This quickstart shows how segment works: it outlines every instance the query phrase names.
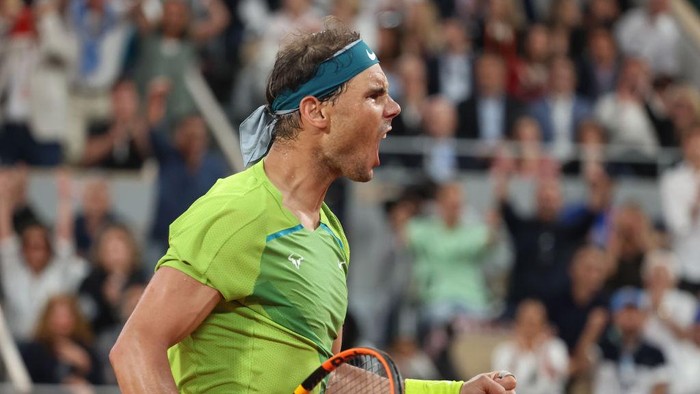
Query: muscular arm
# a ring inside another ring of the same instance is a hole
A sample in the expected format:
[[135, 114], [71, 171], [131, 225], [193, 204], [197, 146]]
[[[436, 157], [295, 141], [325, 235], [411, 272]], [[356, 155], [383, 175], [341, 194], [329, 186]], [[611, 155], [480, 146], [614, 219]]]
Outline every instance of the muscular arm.
[[171, 371], [167, 357], [167, 349], [181, 340], [194, 331], [209, 314], [221, 298], [220, 293], [214, 289], [204, 285], [176, 269], [164, 267], [156, 272], [136, 308], [127, 322], [110, 354], [110, 360], [115, 371], [120, 388], [123, 393], [178, 393]]

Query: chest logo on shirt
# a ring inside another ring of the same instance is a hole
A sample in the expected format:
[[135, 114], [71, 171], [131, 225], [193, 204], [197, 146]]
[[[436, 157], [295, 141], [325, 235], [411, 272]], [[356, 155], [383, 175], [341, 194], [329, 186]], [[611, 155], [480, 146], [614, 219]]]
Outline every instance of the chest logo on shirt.
[[295, 253], [291, 253], [288, 258], [288, 259], [298, 270], [300, 267], [301, 263], [304, 259], [305, 258]]
[[339, 269], [343, 270], [344, 272], [343, 266], [345, 266], [348, 264], [344, 261], [339, 261], [338, 264]]

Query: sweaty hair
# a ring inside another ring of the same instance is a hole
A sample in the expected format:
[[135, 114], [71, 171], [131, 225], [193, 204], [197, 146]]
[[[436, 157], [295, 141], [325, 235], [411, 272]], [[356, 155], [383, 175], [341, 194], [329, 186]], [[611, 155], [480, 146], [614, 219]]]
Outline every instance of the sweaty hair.
[[[281, 49], [277, 55], [274, 66], [268, 81], [266, 95], [268, 105], [270, 105], [279, 94], [287, 90], [295, 91], [303, 84], [312, 79], [319, 65], [338, 51], [359, 38], [359, 33], [353, 31], [335, 19], [330, 18], [324, 23], [326, 27], [323, 31], [307, 35], [301, 35], [291, 40]], [[294, 139], [300, 129], [299, 112], [294, 112], [279, 116], [275, 128], [275, 139]], [[335, 91], [324, 97], [318, 97], [322, 101], [334, 100], [345, 88], [347, 83], [344, 83]]]

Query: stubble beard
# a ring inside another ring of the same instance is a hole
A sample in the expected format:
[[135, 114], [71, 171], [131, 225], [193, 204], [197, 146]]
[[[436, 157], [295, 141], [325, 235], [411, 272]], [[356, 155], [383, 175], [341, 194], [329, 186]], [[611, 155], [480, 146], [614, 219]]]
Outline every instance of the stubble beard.
[[373, 169], [367, 170], [365, 163], [359, 158], [351, 153], [336, 157], [326, 157], [324, 161], [327, 168], [328, 168], [335, 174], [337, 174], [336, 178], [345, 177], [352, 181], [357, 182], [366, 183], [373, 179]]

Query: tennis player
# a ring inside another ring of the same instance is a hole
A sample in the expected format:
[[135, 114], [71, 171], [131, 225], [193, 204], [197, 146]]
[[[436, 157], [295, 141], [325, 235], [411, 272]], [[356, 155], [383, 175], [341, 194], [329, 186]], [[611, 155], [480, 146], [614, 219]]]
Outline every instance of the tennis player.
[[[348, 243], [339, 221], [323, 202], [328, 186], [341, 175], [362, 183], [373, 179], [373, 168], [379, 165], [379, 143], [391, 129], [391, 122], [401, 109], [388, 93], [388, 82], [373, 51], [360, 39], [358, 34], [330, 20], [325, 31], [297, 37], [279, 52], [267, 86], [267, 106], [260, 107], [241, 126], [242, 149], [248, 169], [218, 182], [170, 226], [169, 249], [157, 265], [155, 274], [109, 356], [123, 393], [290, 393], [321, 362], [340, 350], [341, 330], [347, 307], [346, 279], [350, 257]], [[507, 393], [515, 387], [515, 378], [506, 374], [492, 373], [478, 376], [469, 383], [406, 381], [406, 393]]]

